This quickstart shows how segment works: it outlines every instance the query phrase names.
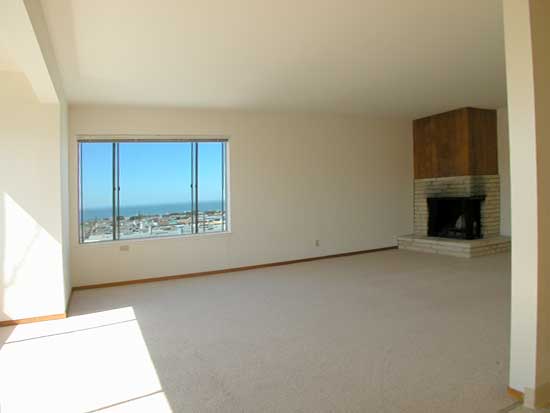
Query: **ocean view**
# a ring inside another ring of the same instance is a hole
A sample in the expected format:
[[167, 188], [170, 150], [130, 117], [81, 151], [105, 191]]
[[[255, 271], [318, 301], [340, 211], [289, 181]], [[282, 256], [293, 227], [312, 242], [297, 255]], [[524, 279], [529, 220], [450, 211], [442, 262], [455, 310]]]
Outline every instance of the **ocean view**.
[[[187, 202], [183, 203], [130, 206], [126, 207], [122, 206], [120, 208], [120, 215], [125, 217], [141, 215], [149, 216], [152, 215], [162, 215], [170, 213], [182, 213], [191, 211], [191, 202]], [[84, 208], [83, 213], [83, 220], [86, 221], [109, 218], [112, 217], [113, 213], [112, 207], [103, 207], [101, 208]], [[222, 208], [222, 202], [218, 200], [219, 201], [199, 201], [199, 211], [220, 211]]]
[[[177, 236], [211, 232], [222, 232], [227, 230], [227, 215], [222, 199], [226, 199], [225, 160], [225, 142], [202, 142], [80, 142], [80, 179], [81, 199], [80, 234], [82, 243], [134, 239]], [[116, 181], [120, 189], [120, 198], [113, 199], [112, 183]], [[120, 216], [113, 223], [113, 211]], [[198, 204], [193, 206], [191, 201], [198, 198]]]

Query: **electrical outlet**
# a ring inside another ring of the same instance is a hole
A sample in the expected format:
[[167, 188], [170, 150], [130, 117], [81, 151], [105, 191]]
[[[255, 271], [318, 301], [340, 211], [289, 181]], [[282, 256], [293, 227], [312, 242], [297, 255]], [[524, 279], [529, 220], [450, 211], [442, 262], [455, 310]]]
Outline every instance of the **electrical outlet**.
[[120, 251], [123, 252], [129, 252], [130, 248], [130, 246], [128, 245], [121, 245], [120, 247]]
[[320, 246], [320, 240], [315, 240], [315, 246], [318, 247]]

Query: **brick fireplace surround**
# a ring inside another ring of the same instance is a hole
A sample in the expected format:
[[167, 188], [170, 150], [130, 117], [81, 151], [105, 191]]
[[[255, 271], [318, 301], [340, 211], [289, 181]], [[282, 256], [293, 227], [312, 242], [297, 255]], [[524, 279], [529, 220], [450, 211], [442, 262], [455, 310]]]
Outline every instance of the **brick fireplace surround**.
[[[497, 169], [496, 136], [496, 115], [494, 111], [466, 108], [414, 121], [415, 174], [414, 189], [414, 234], [398, 237], [398, 244], [400, 249], [442, 254], [468, 258], [508, 251], [511, 246], [510, 238], [500, 236], [500, 183]], [[482, 239], [470, 240], [443, 238], [428, 236], [428, 212], [427, 197], [466, 197], [484, 195], [485, 199], [481, 205], [481, 219]]]

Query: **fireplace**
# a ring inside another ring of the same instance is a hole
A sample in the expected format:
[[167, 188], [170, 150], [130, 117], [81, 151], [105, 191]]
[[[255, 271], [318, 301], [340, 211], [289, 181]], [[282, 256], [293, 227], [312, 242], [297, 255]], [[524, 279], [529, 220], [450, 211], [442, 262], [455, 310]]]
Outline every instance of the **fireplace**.
[[468, 258], [508, 251], [511, 245], [510, 238], [500, 236], [500, 180], [498, 174], [498, 148], [496, 111], [472, 108], [463, 108], [457, 110], [417, 119], [413, 123], [414, 183], [414, 222], [413, 233], [398, 237], [398, 244], [400, 249]]
[[481, 211], [481, 204], [485, 199], [485, 195], [480, 196], [452, 197], [431, 197], [427, 198], [428, 210], [428, 236], [471, 240], [482, 238]]

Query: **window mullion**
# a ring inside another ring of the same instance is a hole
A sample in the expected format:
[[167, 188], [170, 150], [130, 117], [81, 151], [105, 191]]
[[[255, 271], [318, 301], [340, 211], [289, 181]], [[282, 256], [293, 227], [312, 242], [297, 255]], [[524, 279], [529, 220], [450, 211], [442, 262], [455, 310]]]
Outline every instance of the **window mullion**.
[[194, 143], [195, 148], [194, 159], [194, 187], [195, 205], [195, 209], [194, 213], [195, 217], [195, 233], [197, 234], [199, 231], [199, 216], [198, 212], [199, 210], [198, 187], [198, 154], [199, 148], [197, 142]]
[[113, 232], [113, 240], [119, 240], [119, 193], [119, 164], [118, 143], [112, 143], [112, 182], [113, 186], [112, 199], [112, 210], [113, 220], [112, 224]]
[[116, 184], [116, 203], [117, 235], [117, 239], [120, 239], [120, 148], [119, 143], [116, 143], [116, 161], [117, 165], [116, 169], [117, 173]]
[[195, 224], [195, 197], [194, 193], [195, 189], [194, 180], [194, 143], [191, 143], [190, 146], [190, 181], [190, 186], [191, 192], [190, 190], [191, 202], [191, 233], [194, 234]]
[[78, 145], [79, 167], [79, 191], [80, 225], [80, 243], [84, 243], [84, 203], [83, 196], [84, 192], [83, 187], [83, 170], [82, 159], [83, 161], [82, 152], [82, 145], [80, 142]]
[[226, 147], [225, 143], [221, 143], [221, 176], [222, 174], [221, 181], [222, 179], [221, 186], [221, 195], [222, 199], [221, 212], [222, 223], [221, 226], [221, 230], [224, 231], [227, 229], [226, 216], [226, 181], [225, 183], [226, 175], [225, 171], [226, 169], [225, 161], [226, 163], [226, 155], [225, 151]]

